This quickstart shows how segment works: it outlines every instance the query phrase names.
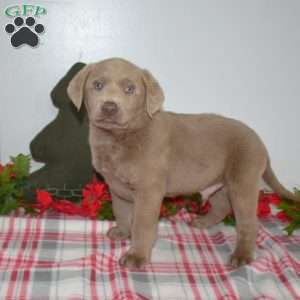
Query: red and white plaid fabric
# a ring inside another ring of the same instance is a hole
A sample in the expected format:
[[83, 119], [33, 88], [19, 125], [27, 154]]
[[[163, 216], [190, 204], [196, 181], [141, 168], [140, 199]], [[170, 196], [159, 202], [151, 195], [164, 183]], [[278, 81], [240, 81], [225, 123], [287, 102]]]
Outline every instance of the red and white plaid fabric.
[[183, 213], [171, 220], [161, 220], [159, 228], [159, 238], [153, 250], [152, 262], [142, 271], [121, 268], [118, 264], [118, 259], [128, 248], [129, 242], [115, 242], [108, 239], [105, 233], [114, 223], [105, 221], [96, 221], [59, 215], [50, 215], [34, 218], [27, 216], [0, 217], [0, 299], [28, 299], [32, 300], [57, 299], [96, 299], [115, 300], [160, 299], [164, 300], [207, 299], [222, 299], [226, 300], [241, 299], [300, 299], [300, 232], [296, 231], [292, 237], [287, 237], [282, 230], [283, 226], [278, 221], [271, 219], [261, 224], [257, 241], [256, 260], [250, 265], [233, 270], [227, 263], [230, 254], [233, 250], [236, 236], [234, 227], [219, 224], [207, 230], [199, 230], [189, 226], [190, 215]]

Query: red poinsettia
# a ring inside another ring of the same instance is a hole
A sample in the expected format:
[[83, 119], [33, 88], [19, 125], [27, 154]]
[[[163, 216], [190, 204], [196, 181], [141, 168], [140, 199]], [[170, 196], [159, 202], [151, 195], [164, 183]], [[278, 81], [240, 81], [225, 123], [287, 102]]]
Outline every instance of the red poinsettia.
[[81, 203], [81, 206], [83, 214], [87, 215], [93, 218], [97, 216], [100, 209], [104, 200], [111, 200], [111, 196], [108, 192], [108, 185], [102, 182], [98, 182], [95, 177], [92, 183], [91, 184], [87, 184], [83, 190], [82, 195], [83, 193], [83, 199]]
[[4, 167], [1, 163], [0, 166], [0, 173], [1, 175], [4, 169]]
[[37, 204], [33, 204], [32, 207], [38, 209], [41, 214], [45, 212], [48, 208], [50, 208], [53, 202], [52, 196], [47, 192], [42, 190], [38, 190], [36, 194], [37, 202]]
[[[84, 187], [82, 191], [82, 200], [79, 204], [75, 204], [72, 202], [64, 199], [54, 200], [48, 192], [41, 190], [37, 190], [37, 203], [32, 206], [42, 214], [49, 209], [62, 213], [73, 215], [79, 215], [85, 217], [95, 218], [101, 216], [105, 218], [104, 216], [111, 215], [111, 204], [105, 202], [111, 200], [107, 184], [98, 181], [94, 178], [92, 182]], [[188, 212], [203, 215], [207, 214], [211, 208], [211, 205], [209, 201], [203, 203], [200, 198], [196, 197], [195, 199], [186, 199], [183, 197], [173, 197], [171, 198], [166, 198], [163, 202], [160, 209], [160, 217], [168, 217], [175, 214], [183, 208], [186, 208]], [[271, 215], [271, 205], [277, 206], [282, 202], [278, 194], [261, 192], [259, 198], [257, 209], [257, 217], [265, 218]], [[283, 222], [290, 222], [291, 218], [284, 211], [280, 211], [276, 215], [277, 218]], [[0, 165], [0, 173], [4, 167]]]
[[194, 214], [198, 214], [201, 207], [201, 202], [190, 200], [187, 203], [186, 208], [188, 212]]
[[82, 215], [83, 213], [80, 206], [77, 205], [70, 201], [63, 199], [62, 199], [58, 201], [53, 201], [51, 207], [54, 210], [58, 212], [64, 213], [70, 215]]
[[286, 222], [291, 222], [292, 220], [293, 219], [289, 217], [286, 213], [287, 212], [281, 211], [277, 213], [276, 216], [279, 220], [285, 223]]
[[83, 198], [91, 200], [98, 199], [104, 196], [108, 196], [108, 188], [106, 184], [102, 182], [96, 182], [98, 181], [94, 178], [91, 184], [87, 184], [84, 188], [82, 192]]
[[169, 215], [169, 211], [168, 210], [164, 204], [162, 204], [160, 208], [160, 217], [164, 218], [168, 216]]
[[46, 210], [51, 209], [58, 212], [67, 214], [72, 215], [80, 215], [86, 217], [96, 218], [102, 205], [103, 201], [111, 200], [108, 193], [108, 189], [106, 184], [94, 181], [90, 184], [86, 185], [83, 191], [83, 199], [80, 204], [76, 204], [68, 200], [62, 199], [58, 200], [54, 200], [51, 195], [51, 194], [46, 191], [40, 190], [37, 191], [37, 202], [39, 203], [33, 205], [32, 207], [38, 210], [40, 214], [44, 213]]
[[257, 208], [257, 216], [261, 218], [265, 218], [269, 216], [271, 212], [271, 209], [269, 203], [264, 201], [259, 201]]
[[208, 213], [211, 207], [211, 205], [209, 201], [206, 201], [200, 208], [199, 213], [200, 215], [204, 215]]
[[164, 199], [164, 200], [161, 205], [160, 212], [160, 217], [168, 217], [174, 215], [180, 211], [185, 205], [185, 200], [184, 198], [179, 196], [180, 197], [171, 197]]
[[81, 206], [83, 215], [89, 216], [93, 218], [94, 218], [97, 216], [98, 212], [101, 207], [101, 201], [98, 199], [89, 200], [88, 198], [84, 198], [81, 203]]
[[259, 197], [259, 202], [263, 202], [273, 204], [277, 206], [278, 205], [281, 203], [281, 200], [278, 194], [274, 193], [265, 192], [261, 191]]

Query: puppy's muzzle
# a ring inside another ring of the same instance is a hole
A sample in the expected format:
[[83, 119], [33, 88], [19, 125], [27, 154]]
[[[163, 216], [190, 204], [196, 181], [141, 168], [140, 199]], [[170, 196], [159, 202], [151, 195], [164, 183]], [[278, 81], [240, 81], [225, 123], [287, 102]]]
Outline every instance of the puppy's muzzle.
[[105, 101], [101, 108], [101, 113], [102, 111], [103, 116], [107, 117], [111, 117], [115, 116], [118, 112], [119, 110], [118, 106], [115, 102], [111, 101]]

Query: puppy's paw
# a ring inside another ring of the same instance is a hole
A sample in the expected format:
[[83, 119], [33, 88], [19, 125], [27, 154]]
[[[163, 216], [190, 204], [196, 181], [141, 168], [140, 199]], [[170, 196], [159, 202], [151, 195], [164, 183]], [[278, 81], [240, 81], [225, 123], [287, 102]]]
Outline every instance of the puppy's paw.
[[124, 240], [129, 238], [130, 237], [130, 233], [124, 230], [122, 230], [117, 226], [113, 227], [107, 232], [107, 236], [111, 239], [114, 240]]
[[240, 266], [246, 265], [252, 262], [253, 260], [253, 256], [250, 254], [246, 252], [244, 253], [239, 252], [241, 251], [236, 251], [231, 255], [230, 260], [230, 265], [235, 268], [242, 267]]
[[119, 263], [122, 267], [133, 268], [141, 269], [142, 268], [148, 263], [148, 260], [144, 257], [139, 256], [133, 253], [126, 252], [121, 258], [120, 257]]

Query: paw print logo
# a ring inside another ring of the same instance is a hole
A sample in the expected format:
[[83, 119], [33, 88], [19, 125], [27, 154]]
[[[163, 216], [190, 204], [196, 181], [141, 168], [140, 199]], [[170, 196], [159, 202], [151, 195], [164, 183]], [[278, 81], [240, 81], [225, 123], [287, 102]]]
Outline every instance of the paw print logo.
[[27, 17], [25, 21], [25, 23], [23, 17], [16, 17], [14, 20], [13, 24], [11, 23], [6, 25], [5, 30], [8, 34], [11, 34], [11, 43], [13, 47], [18, 47], [24, 44], [26, 44], [32, 47], [36, 47], [37, 46], [39, 42], [39, 38], [38, 36], [43, 33], [45, 29], [43, 25], [41, 24], [36, 24], [35, 18], [31, 17]]

